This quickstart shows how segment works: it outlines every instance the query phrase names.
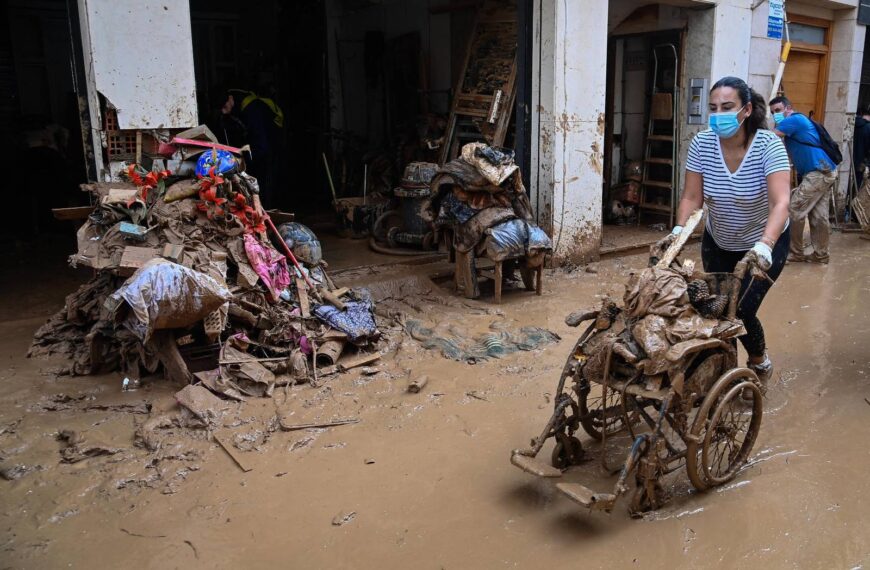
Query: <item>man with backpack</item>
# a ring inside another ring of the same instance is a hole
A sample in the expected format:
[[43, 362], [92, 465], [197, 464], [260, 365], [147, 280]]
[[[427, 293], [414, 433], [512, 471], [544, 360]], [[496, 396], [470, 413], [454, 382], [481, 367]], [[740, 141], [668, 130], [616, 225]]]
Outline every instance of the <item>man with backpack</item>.
[[[828, 247], [830, 235], [829, 210], [829, 197], [838, 176], [836, 167], [843, 159], [837, 146], [823, 126], [795, 111], [787, 98], [780, 96], [768, 102], [776, 124], [774, 132], [782, 138], [798, 177], [798, 185], [792, 192], [789, 209], [791, 238], [789, 262], [814, 262], [828, 264]], [[804, 247], [804, 225], [808, 218], [813, 252], [807, 256]]]

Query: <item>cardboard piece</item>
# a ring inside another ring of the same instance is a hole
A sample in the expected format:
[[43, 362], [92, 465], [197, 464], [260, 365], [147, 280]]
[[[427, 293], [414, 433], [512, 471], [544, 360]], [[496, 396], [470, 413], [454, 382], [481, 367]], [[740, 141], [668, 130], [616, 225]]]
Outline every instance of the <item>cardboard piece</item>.
[[137, 189], [115, 188], [110, 188], [107, 195], [103, 196], [101, 200], [102, 204], [122, 203], [126, 204], [137, 196], [138, 191]]
[[124, 249], [119, 266], [119, 274], [123, 276], [128, 276], [133, 274], [136, 270], [140, 268], [146, 263], [152, 259], [159, 256], [159, 251], [155, 248], [128, 246]]

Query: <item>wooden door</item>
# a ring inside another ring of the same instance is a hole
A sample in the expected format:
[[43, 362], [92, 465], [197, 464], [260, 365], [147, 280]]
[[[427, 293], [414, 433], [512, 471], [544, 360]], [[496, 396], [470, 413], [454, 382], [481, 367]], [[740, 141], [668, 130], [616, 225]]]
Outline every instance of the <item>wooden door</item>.
[[821, 76], [824, 54], [795, 51], [790, 54], [782, 80], [782, 92], [788, 97], [796, 111], [811, 117], [820, 123], [824, 118], [824, 101], [819, 96]]
[[779, 93], [789, 98], [795, 109], [821, 123], [824, 119], [825, 103], [827, 88], [828, 65], [832, 38], [830, 21], [796, 15], [789, 15], [789, 28], [791, 32], [792, 48], [785, 69]]

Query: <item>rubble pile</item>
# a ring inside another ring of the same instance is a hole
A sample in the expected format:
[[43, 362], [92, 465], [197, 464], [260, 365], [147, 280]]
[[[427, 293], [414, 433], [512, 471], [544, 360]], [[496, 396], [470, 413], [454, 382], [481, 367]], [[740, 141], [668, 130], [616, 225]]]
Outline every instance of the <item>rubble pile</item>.
[[202, 141], [175, 138], [176, 153], [181, 155], [183, 176], [166, 171], [148, 172], [137, 164], [126, 167], [127, 182], [82, 185], [93, 197], [95, 208], [77, 234], [78, 252], [70, 257], [70, 265], [94, 268], [94, 278], [66, 298], [65, 306], [37, 331], [28, 356], [62, 355], [70, 360], [61, 373], [81, 376], [120, 370], [132, 383], [162, 367], [167, 376], [181, 384], [200, 383], [212, 391], [235, 399], [271, 395], [274, 386], [313, 380], [317, 371], [323, 376], [340, 370], [339, 358], [353, 346], [358, 350], [371, 349], [380, 336], [374, 317], [374, 307], [365, 290], [338, 289], [329, 276], [316, 236], [305, 226], [289, 221], [277, 227], [271, 218], [293, 219], [289, 214], [265, 211], [260, 204], [257, 180], [246, 173], [239, 149], [212, 144], [207, 136]]

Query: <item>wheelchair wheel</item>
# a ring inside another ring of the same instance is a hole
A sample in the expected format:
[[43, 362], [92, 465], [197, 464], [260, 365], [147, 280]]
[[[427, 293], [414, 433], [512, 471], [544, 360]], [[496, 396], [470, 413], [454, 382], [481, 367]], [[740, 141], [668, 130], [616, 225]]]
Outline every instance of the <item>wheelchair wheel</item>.
[[551, 455], [551, 464], [558, 469], [564, 469], [570, 466], [579, 464], [583, 457], [584, 451], [581, 442], [575, 437], [560, 433], [555, 436], [556, 442]]
[[[579, 388], [579, 400], [580, 422], [585, 432], [593, 438], [600, 441], [604, 438], [605, 432], [608, 437], [627, 429], [623, 407], [622, 395], [617, 391], [599, 384], [584, 384]], [[639, 414], [635, 411], [629, 411], [629, 420], [633, 425], [639, 421]]]
[[687, 473], [693, 485], [699, 490], [704, 490], [724, 483], [732, 479], [747, 461], [760, 429], [762, 414], [762, 397], [757, 378], [750, 369], [738, 368], [728, 372], [719, 379], [704, 399], [694, 421], [688, 440], [686, 463]]

